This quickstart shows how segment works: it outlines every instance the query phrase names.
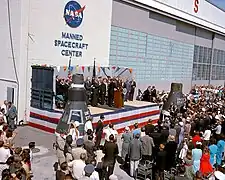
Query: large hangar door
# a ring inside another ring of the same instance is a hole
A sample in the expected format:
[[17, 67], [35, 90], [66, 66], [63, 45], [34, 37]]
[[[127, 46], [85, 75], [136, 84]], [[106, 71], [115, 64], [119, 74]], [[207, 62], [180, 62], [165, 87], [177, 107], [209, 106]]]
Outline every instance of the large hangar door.
[[14, 88], [10, 87], [7, 87], [7, 101], [10, 102], [14, 103]]
[[53, 95], [54, 97], [53, 88], [53, 81], [54, 69], [51, 67], [36, 66], [32, 66], [32, 77], [31, 84], [32, 82], [31, 91], [31, 106], [36, 108], [43, 109], [53, 109]]

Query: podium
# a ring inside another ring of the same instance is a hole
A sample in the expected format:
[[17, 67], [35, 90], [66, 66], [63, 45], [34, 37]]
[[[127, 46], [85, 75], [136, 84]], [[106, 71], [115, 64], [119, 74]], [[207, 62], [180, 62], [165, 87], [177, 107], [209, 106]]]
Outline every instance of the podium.
[[117, 108], [121, 108], [123, 106], [122, 91], [121, 90], [118, 90], [114, 91], [114, 106]]

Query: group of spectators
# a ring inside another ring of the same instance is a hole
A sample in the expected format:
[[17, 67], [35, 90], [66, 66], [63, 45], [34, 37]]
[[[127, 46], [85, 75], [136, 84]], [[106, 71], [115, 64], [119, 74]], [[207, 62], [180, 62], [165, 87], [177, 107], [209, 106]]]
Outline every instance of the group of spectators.
[[20, 147], [16, 147], [14, 143], [15, 138], [17, 133], [16, 131], [17, 119], [17, 114], [16, 107], [10, 102], [4, 101], [4, 103], [1, 107], [0, 118], [0, 179], [5, 180], [29, 180], [33, 177], [31, 169], [32, 153], [32, 149], [36, 147], [34, 142], [30, 142], [29, 144], [29, 148], [25, 149], [23, 149]]
[[[58, 159], [61, 169], [57, 171], [57, 180], [70, 179], [110, 179], [117, 178], [113, 174], [116, 161], [121, 154], [123, 162], [124, 168], [129, 168], [130, 176], [135, 177], [138, 168], [141, 162], [146, 161], [151, 162], [153, 171], [153, 179], [157, 179], [163, 180], [173, 167], [176, 171], [175, 176], [180, 179], [198, 180], [206, 178], [211, 179], [215, 178], [225, 180], [223, 160], [224, 161], [225, 138], [224, 134], [225, 130], [225, 116], [224, 112], [225, 98], [223, 88], [219, 87], [214, 88], [206, 86], [195, 86], [189, 94], [185, 95], [185, 104], [181, 107], [173, 105], [166, 111], [162, 110], [162, 115], [157, 125], [153, 125], [151, 119], [145, 127], [139, 127], [137, 122], [131, 131], [129, 127], [125, 127], [125, 131], [122, 135], [122, 149], [120, 154], [117, 143], [119, 137], [117, 131], [113, 128], [113, 124], [109, 124], [105, 127], [103, 126], [104, 116], [101, 117], [95, 129], [92, 126], [91, 120], [87, 121], [84, 128], [85, 132], [84, 138], [79, 138], [78, 125], [76, 122], [71, 125], [70, 133], [66, 138], [58, 134], [58, 138], [66, 139], [66, 143], [62, 146], [58, 143]], [[59, 155], [60, 148], [64, 152], [63, 156]]]
[[128, 156], [130, 168], [130, 175], [133, 176], [138, 167], [139, 162], [142, 160], [148, 160], [153, 162], [153, 167], [154, 177], [157, 179], [164, 179], [165, 177], [166, 171], [171, 172], [172, 167], [176, 169], [176, 175], [178, 175], [179, 179], [194, 179], [215, 178], [215, 174], [221, 176], [221, 179], [225, 179], [225, 175], [219, 171], [223, 171], [223, 166], [225, 142], [224, 134], [225, 130], [224, 101], [224, 97], [223, 88], [220, 87], [216, 88], [202, 86], [200, 87], [195, 87], [191, 90], [190, 94], [186, 95], [185, 104], [179, 108], [175, 105], [171, 106], [168, 111], [162, 111], [162, 115], [157, 126], [153, 126], [150, 120], [148, 125], [139, 130], [136, 125], [132, 133], [127, 130], [122, 137], [126, 137], [123, 143], [124, 151], [122, 155], [124, 159]]
[[99, 120], [96, 129], [93, 129], [92, 122], [93, 121], [89, 120], [85, 123], [84, 129], [86, 134], [80, 139], [78, 129], [80, 124], [77, 122], [72, 123], [69, 134], [66, 137], [62, 135], [57, 134], [57, 141], [55, 146], [58, 159], [58, 163], [60, 164], [60, 169], [55, 165], [56, 175], [56, 180], [84, 180], [88, 179], [95, 180], [101, 180], [105, 179], [110, 180], [117, 180], [118, 178], [113, 174], [114, 168], [119, 151], [118, 145], [116, 143], [118, 132], [114, 128], [112, 124], [110, 124], [104, 129], [103, 126], [104, 116], [102, 115]]

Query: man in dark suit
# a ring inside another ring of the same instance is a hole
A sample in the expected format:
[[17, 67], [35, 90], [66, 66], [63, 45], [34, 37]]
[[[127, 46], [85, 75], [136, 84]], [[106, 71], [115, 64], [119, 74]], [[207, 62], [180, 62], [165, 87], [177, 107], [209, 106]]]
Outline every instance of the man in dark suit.
[[129, 94], [131, 90], [131, 84], [130, 84], [128, 79], [127, 79], [124, 84], [124, 87], [122, 88], [126, 88], [127, 91], [124, 98], [124, 101], [127, 101], [129, 98]]
[[164, 151], [165, 146], [162, 144], [160, 144], [159, 151], [157, 154], [156, 159], [157, 176], [156, 180], [157, 179], [164, 179], [164, 171], [166, 168], [166, 157], [167, 153], [168, 152]]
[[105, 104], [106, 88], [106, 80], [104, 78], [103, 82], [102, 80], [99, 88], [100, 104], [103, 105]]
[[[118, 149], [118, 145], [117, 145], [114, 140], [114, 136], [112, 133], [109, 137], [109, 142], [105, 143], [105, 145], [103, 149], [103, 152], [105, 155], [103, 159], [103, 178], [104, 176], [106, 180], [109, 180], [109, 176], [113, 174], [115, 164], [116, 160], [117, 157], [119, 153]], [[108, 172], [107, 170], [108, 168]]]
[[86, 163], [89, 164], [90, 164], [92, 160], [94, 160], [96, 155], [95, 155], [94, 151], [96, 150], [95, 145], [93, 141], [93, 135], [89, 135], [91, 136], [88, 136], [88, 142], [87, 140], [84, 144], [84, 148], [87, 152], [87, 159]]
[[136, 86], [136, 83], [133, 78], [132, 81], [130, 83], [131, 88], [129, 96], [129, 100], [132, 101], [133, 101], [133, 98]]
[[148, 123], [149, 124], [145, 125], [145, 133], [149, 135], [153, 132], [155, 127], [154, 126], [152, 123], [152, 119], [150, 119], [149, 118]]
[[105, 119], [104, 115], [100, 115], [100, 119], [97, 124], [96, 129], [96, 138], [95, 147], [98, 149], [99, 148], [102, 136], [104, 124], [103, 126], [103, 120]]
[[94, 79], [92, 85], [92, 93], [91, 100], [91, 104], [93, 107], [97, 107], [98, 103], [98, 98], [99, 100], [98, 96], [99, 98], [99, 84], [98, 79]]
[[90, 102], [91, 94], [91, 89], [92, 83], [89, 76], [87, 79], [88, 80], [86, 80], [84, 85], [86, 90], [87, 100], [87, 104], [91, 103]]
[[115, 83], [111, 78], [108, 86], [108, 106], [111, 107], [112, 107], [112, 105], [114, 97], [114, 90], [116, 87]]

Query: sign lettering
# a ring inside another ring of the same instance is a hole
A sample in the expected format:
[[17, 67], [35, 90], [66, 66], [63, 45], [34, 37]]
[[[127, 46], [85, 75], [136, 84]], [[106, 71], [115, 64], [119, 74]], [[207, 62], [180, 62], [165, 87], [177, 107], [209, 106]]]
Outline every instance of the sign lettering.
[[194, 0], [194, 12], [197, 13], [199, 9], [199, 0]]

